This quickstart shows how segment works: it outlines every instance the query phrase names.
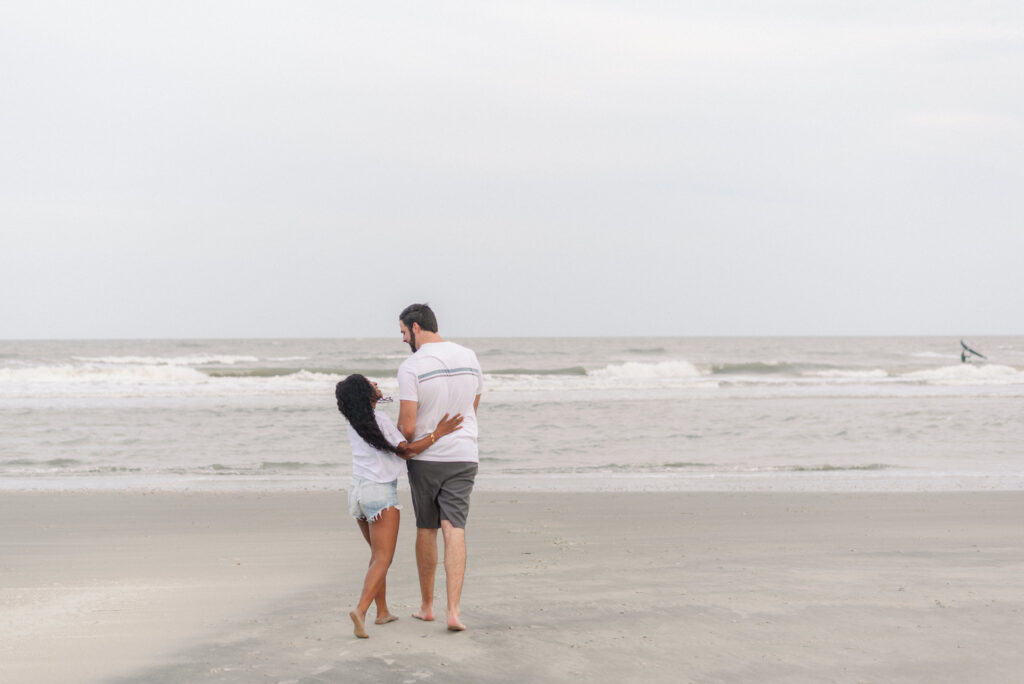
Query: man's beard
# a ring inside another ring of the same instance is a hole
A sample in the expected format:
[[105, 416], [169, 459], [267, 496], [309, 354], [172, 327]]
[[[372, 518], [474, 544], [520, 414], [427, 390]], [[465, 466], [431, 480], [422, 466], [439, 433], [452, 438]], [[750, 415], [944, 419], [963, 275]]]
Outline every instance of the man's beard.
[[408, 343], [410, 347], [412, 353], [415, 353], [417, 350], [415, 342], [415, 335], [414, 333], [410, 328], [409, 333], [409, 341]]

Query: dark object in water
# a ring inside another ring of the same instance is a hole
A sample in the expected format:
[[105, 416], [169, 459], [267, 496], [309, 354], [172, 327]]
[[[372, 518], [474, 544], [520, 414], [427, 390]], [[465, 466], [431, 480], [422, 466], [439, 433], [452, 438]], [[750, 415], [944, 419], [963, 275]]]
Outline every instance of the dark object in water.
[[967, 355], [970, 354], [984, 359], [988, 358], [976, 351], [967, 346], [961, 338], [960, 342], [962, 347], [961, 356], [961, 362], [967, 362], [971, 358]]

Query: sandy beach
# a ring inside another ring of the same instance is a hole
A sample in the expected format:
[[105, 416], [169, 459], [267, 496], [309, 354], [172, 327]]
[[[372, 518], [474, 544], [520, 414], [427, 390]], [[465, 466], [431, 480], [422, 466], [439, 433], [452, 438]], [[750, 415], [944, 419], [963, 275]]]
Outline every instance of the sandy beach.
[[567, 494], [478, 492], [468, 528], [470, 556], [462, 612], [470, 631], [458, 635], [408, 617], [419, 601], [412, 553], [414, 528], [407, 492], [397, 555], [389, 577], [390, 605], [402, 619], [386, 626], [369, 625], [370, 640], [354, 639], [347, 615], [356, 598], [369, 552], [344, 510], [344, 492], [223, 493], [25, 492], [0, 496], [0, 682], [452, 682], [589, 680], [607, 682], [1017, 682], [1024, 664], [1024, 493], [834, 494], [743, 493]]

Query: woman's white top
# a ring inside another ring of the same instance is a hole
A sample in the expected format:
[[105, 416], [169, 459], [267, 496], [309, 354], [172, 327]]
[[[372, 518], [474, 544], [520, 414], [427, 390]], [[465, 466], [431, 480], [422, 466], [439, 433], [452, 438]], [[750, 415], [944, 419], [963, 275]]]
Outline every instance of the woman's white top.
[[[393, 453], [381, 451], [371, 446], [361, 438], [353, 427], [349, 423], [348, 434], [352, 452], [352, 475], [377, 482], [384, 483], [396, 480], [401, 473], [406, 471], [405, 461]], [[387, 441], [396, 446], [405, 439], [387, 414], [375, 410], [375, 417], [381, 432]]]

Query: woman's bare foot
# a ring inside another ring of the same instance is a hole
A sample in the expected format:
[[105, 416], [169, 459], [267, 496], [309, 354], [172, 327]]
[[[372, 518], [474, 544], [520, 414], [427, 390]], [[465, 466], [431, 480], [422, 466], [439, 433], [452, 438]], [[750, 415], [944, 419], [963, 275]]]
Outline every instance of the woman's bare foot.
[[431, 609], [421, 609], [419, 612], [411, 614], [414, 618], [425, 621], [434, 621], [434, 615]]
[[364, 622], [364, 618], [356, 611], [351, 611], [349, 615], [354, 624], [354, 636], [361, 638], [368, 638], [369, 636], [365, 629]]
[[462, 631], [466, 631], [466, 626], [462, 623], [458, 617], [449, 616], [447, 623], [447, 630], [455, 632]]
[[375, 620], [375, 624], [380, 625], [386, 624], [400, 619], [395, 615], [388, 613], [382, 615], [378, 614]]

